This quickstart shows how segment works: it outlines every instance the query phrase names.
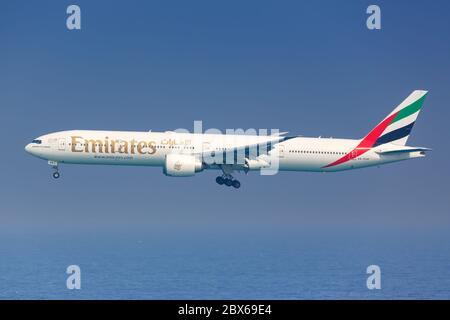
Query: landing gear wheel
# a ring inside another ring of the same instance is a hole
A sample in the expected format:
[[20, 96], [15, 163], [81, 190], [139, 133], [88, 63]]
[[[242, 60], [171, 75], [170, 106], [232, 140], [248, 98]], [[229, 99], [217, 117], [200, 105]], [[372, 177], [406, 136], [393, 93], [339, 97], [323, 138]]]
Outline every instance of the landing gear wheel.
[[224, 179], [220, 176], [219, 175], [216, 179], [216, 183], [220, 185], [223, 185], [224, 183]]
[[225, 185], [229, 187], [230, 186], [233, 184], [233, 180], [227, 178], [227, 179], [224, 180]]
[[237, 180], [233, 180], [232, 182], [232, 186], [237, 189], [240, 188], [241, 185], [239, 181]]
[[53, 176], [54, 179], [58, 179], [60, 176], [59, 172], [54, 172], [52, 176]]

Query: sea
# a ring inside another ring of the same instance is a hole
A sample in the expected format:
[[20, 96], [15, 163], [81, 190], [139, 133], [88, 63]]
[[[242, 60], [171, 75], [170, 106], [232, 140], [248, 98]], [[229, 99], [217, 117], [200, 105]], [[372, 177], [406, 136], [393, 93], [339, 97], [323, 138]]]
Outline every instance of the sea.
[[[305, 228], [301, 230], [284, 230], [248, 226], [237, 230], [230, 228], [209, 230], [205, 227], [198, 230], [168, 227], [128, 231], [109, 230], [78, 232], [35, 232], [13, 233], [3, 232], [0, 236], [0, 299], [363, 299], [450, 299], [450, 236], [445, 232], [375, 232], [368, 235], [364, 232], [323, 230], [319, 228]], [[373, 273], [367, 268], [374, 265], [379, 267], [379, 289], [369, 288], [366, 282]], [[69, 266], [79, 266], [79, 289], [68, 286], [68, 278], [72, 276]]]

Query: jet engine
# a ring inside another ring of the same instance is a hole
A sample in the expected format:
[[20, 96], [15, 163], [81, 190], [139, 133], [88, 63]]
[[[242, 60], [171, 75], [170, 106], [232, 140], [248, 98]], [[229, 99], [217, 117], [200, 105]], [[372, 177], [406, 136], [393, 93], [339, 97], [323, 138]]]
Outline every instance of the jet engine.
[[270, 166], [270, 164], [266, 161], [262, 159], [246, 159], [245, 162], [245, 166], [247, 170], [257, 170]]
[[181, 177], [193, 176], [195, 173], [203, 170], [203, 166], [202, 162], [193, 155], [175, 154], [166, 155], [165, 163], [163, 169], [163, 173], [168, 176]]

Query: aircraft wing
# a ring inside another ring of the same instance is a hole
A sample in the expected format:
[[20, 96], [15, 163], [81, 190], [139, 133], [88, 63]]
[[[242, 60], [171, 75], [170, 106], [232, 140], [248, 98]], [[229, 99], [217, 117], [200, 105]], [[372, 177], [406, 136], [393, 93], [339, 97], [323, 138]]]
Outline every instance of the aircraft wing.
[[250, 139], [248, 141], [236, 139], [231, 135], [230, 136], [226, 136], [222, 139], [214, 142], [208, 143], [203, 143], [203, 149], [201, 154], [207, 156], [213, 153], [232, 153], [241, 152], [245, 154], [247, 158], [251, 157], [253, 158], [265, 154], [267, 155], [269, 151], [273, 149], [275, 145], [292, 137], [281, 136], [286, 133], [280, 133], [280, 134], [268, 136], [258, 136], [257, 141]]

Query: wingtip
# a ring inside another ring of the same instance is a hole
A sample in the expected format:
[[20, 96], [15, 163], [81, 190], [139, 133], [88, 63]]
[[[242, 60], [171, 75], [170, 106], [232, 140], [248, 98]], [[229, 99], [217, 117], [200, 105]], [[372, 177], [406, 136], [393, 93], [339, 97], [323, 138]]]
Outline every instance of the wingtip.
[[288, 134], [290, 132], [280, 132], [272, 134], [274, 136], [283, 136]]

